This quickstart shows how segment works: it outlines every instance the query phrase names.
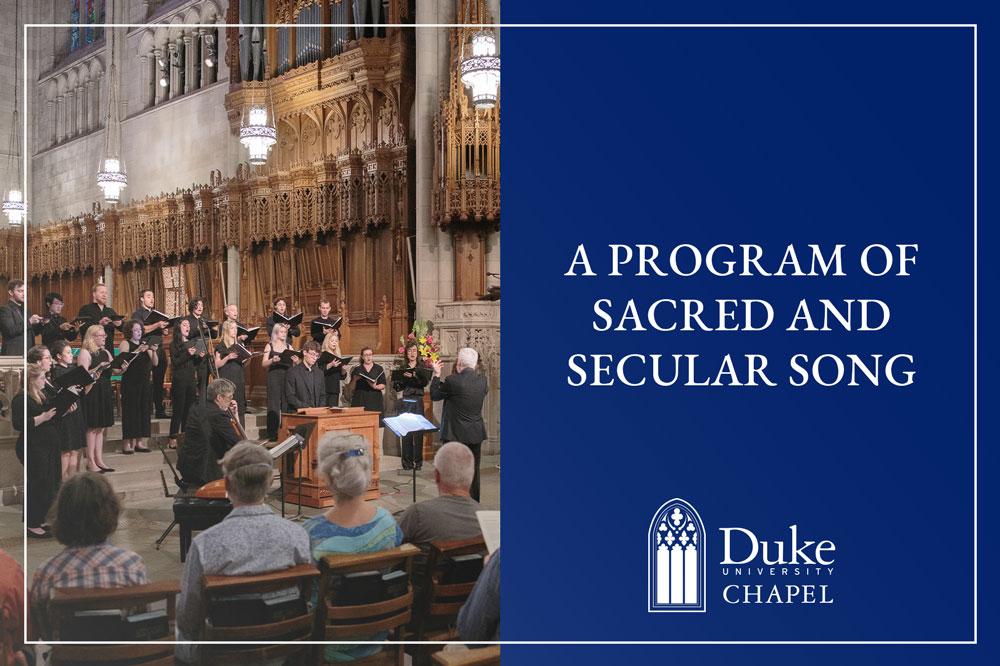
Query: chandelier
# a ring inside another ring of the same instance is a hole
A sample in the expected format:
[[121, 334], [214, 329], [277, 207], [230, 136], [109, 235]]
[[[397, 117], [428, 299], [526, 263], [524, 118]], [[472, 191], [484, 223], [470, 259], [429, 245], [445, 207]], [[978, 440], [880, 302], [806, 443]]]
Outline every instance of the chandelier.
[[[473, 34], [471, 41], [472, 55], [461, 60], [461, 82], [471, 90], [472, 102], [475, 107], [481, 109], [493, 108], [497, 103], [500, 80], [500, 59], [497, 55], [496, 37], [491, 29], [482, 29]], [[479, 23], [483, 22], [482, 9], [480, 5], [480, 12]]]
[[[17, 65], [20, 57], [15, 57], [13, 109], [10, 143], [10, 148], [8, 152], [8, 168], [7, 172], [12, 181], [11, 189], [5, 191], [5, 195], [0, 208], [7, 218], [10, 225], [21, 226], [24, 222], [27, 212], [23, 194], [20, 188], [21, 182], [21, 172], [20, 145], [18, 139], [18, 133], [20, 129], [18, 91], [19, 80], [17, 74]], [[17, 14], [20, 3], [15, 3], [15, 19], [14, 23], [15, 41], [14, 53], [18, 54], [18, 39], [19, 35]]]
[[105, 128], [105, 143], [104, 152], [97, 175], [97, 184], [102, 190], [105, 201], [109, 203], [119, 203], [121, 196], [121, 192], [127, 185], [127, 176], [121, 158], [121, 137], [120, 106], [118, 98], [118, 88], [119, 84], [115, 59], [116, 48], [114, 42], [117, 32], [111, 28], [110, 37], [112, 41], [110, 50], [111, 62], [109, 69], [108, 84], [109, 88], [108, 105]]
[[247, 124], [241, 123], [240, 132], [240, 143], [247, 148], [249, 155], [249, 164], [254, 165], [262, 165], [266, 163], [270, 148], [276, 143], [277, 133], [266, 107], [262, 105], [254, 105], [249, 108]]

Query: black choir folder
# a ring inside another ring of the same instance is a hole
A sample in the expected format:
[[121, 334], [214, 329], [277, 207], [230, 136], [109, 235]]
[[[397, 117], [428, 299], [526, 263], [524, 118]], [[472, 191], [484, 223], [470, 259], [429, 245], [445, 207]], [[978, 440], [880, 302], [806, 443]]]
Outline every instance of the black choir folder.
[[261, 327], [257, 326], [258, 327], [247, 328], [237, 323], [237, 337], [242, 336], [247, 336], [243, 342], [245, 345], [249, 345], [255, 338]]
[[171, 317], [160, 311], [153, 309], [142, 322], [146, 326], [160, 323], [161, 322], [168, 322], [169, 326], [172, 327], [184, 317]]
[[322, 352], [317, 361], [317, 365], [323, 368], [336, 358], [340, 360], [342, 365], [347, 365], [353, 360], [354, 356], [338, 356], [329, 352]]
[[260, 352], [253, 352], [239, 342], [236, 342], [225, 350], [223, 356], [234, 352], [238, 355], [236, 361], [243, 362], [255, 356], [263, 354]]
[[437, 431], [438, 427], [421, 414], [404, 413], [397, 416], [384, 418], [382, 423], [398, 436], [402, 437], [410, 433], [429, 432]]
[[57, 416], [63, 416], [67, 411], [78, 399], [79, 395], [70, 389], [66, 388], [59, 391], [56, 395], [49, 399], [48, 404], [49, 408], [55, 407]]
[[303, 313], [299, 313], [291, 317], [287, 317], [274, 311], [273, 315], [273, 319], [276, 324], [281, 323], [293, 328], [300, 325], [303, 320]]
[[339, 328], [342, 322], [342, 317], [338, 317], [329, 323], [320, 321], [314, 319], [311, 323], [311, 335], [315, 338], [323, 338], [326, 334], [328, 330]]
[[53, 383], [57, 386], [63, 389], [75, 386], [83, 388], [96, 381], [87, 369], [81, 366], [75, 366], [73, 369], [53, 379]]

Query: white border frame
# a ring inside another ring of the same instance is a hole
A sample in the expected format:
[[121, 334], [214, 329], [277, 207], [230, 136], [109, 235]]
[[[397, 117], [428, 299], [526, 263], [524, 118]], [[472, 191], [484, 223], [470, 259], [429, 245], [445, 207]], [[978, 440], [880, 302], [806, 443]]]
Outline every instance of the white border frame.
[[[437, 24], [353, 24], [357, 27], [433, 28], [476, 27], [503, 29], [520, 28], [594, 29], [613, 28], [651, 29], [678, 28], [742, 29], [751, 28], [849, 28], [856, 29], [919, 28], [972, 29], [973, 39], [973, 315], [973, 432], [974, 454], [973, 480], [974, 502], [973, 562], [974, 566], [973, 609], [973, 640], [873, 641], [643, 641], [495, 641], [465, 643], [480, 645], [978, 645], [978, 23], [688, 23], [518, 23], [472, 24], [441, 23]], [[23, 27], [23, 80], [22, 175], [26, 202], [28, 171], [28, 129], [27, 106], [28, 82], [28, 54], [27, 41], [29, 28], [66, 27], [71, 24], [55, 23], [25, 23]], [[183, 24], [188, 27], [224, 28], [235, 27], [288, 27], [288, 24], [243, 24], [214, 23], [210, 24]], [[106, 28], [122, 28], [163, 27], [162, 23], [117, 23], [91, 25]], [[29, 222], [27, 216], [24, 222], [23, 250], [24, 274], [27, 285], [28, 238]], [[23, 536], [24, 590], [27, 590], [27, 538]], [[414, 641], [387, 641], [375, 642], [353, 641], [362, 644], [410, 644]], [[25, 644], [63, 644], [59, 642], [27, 642], [27, 621], [24, 636]], [[24, 594], [24, 614], [28, 617], [28, 595]], [[85, 644], [120, 644], [112, 641], [93, 641]], [[298, 643], [324, 645], [325, 641], [308, 641]], [[257, 644], [253, 642], [221, 642], [221, 644]], [[314, 24], [320, 27], [330, 27], [342, 24]], [[26, 488], [26, 467], [22, 477]], [[24, 332], [26, 338], [28, 325], [26, 318]]]

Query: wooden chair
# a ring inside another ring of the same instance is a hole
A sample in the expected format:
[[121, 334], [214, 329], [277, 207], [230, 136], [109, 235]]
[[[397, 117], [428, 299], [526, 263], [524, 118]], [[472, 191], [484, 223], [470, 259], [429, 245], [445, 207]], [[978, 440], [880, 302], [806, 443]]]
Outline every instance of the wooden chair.
[[[163, 581], [144, 585], [114, 588], [57, 588], [53, 590], [48, 607], [49, 619], [53, 641], [59, 641], [63, 626], [79, 611], [116, 609], [125, 610], [165, 601], [168, 626], [168, 633], [154, 641], [117, 645], [53, 645], [50, 661], [50, 665], [75, 664], [90, 662], [99, 663], [119, 660], [146, 666], [166, 666], [174, 664], [174, 648], [172, 644], [158, 641], [174, 641], [175, 597], [180, 591], [178, 581]], [[101, 640], [96, 635], [93, 640]]]
[[433, 663], [441, 666], [500, 666], [500, 645], [466, 650], [446, 651], [440, 651], [433, 654]]
[[[449, 559], [456, 556], [480, 553], [484, 555], [488, 552], [482, 535], [466, 539], [431, 542], [422, 583], [420, 608], [415, 608], [416, 621], [412, 626], [414, 633], [409, 638], [416, 642], [458, 640], [458, 635], [455, 626], [458, 614], [475, 585], [475, 580], [458, 583], [442, 583], [446, 568], [446, 564]], [[414, 645], [407, 646], [416, 664], [428, 663], [431, 654], [442, 649], [441, 645]]]
[[[313, 592], [313, 583], [321, 574], [313, 564], [304, 564], [281, 571], [262, 574], [238, 576], [203, 576], [203, 585], [207, 614], [211, 618], [212, 608], [218, 598], [230, 595], [276, 591], [298, 586], [304, 600], [309, 601]], [[203, 636], [204, 641], [308, 641], [312, 635], [315, 616], [314, 612], [308, 611], [303, 615], [275, 622], [264, 624], [219, 627], [206, 624]], [[201, 646], [201, 661], [206, 664], [230, 664], [253, 663], [308, 653], [310, 645], [266, 645], [254, 646], [232, 645], [206, 645]]]
[[[412, 586], [409, 582], [412, 574], [412, 560], [421, 551], [410, 543], [396, 548], [375, 553], [355, 554], [333, 554], [325, 556], [320, 563], [321, 575], [319, 601], [317, 610], [315, 640], [337, 641], [364, 640], [377, 633], [387, 631], [398, 641], [403, 626], [410, 622], [413, 599]], [[396, 569], [404, 567], [408, 578], [407, 593], [397, 598], [365, 604], [344, 606], [331, 604], [333, 592], [332, 586], [333, 576], [364, 571]], [[352, 662], [356, 664], [391, 664], [402, 666], [404, 653], [402, 644], [388, 645], [378, 654]], [[317, 646], [317, 664], [324, 664], [324, 646]]]

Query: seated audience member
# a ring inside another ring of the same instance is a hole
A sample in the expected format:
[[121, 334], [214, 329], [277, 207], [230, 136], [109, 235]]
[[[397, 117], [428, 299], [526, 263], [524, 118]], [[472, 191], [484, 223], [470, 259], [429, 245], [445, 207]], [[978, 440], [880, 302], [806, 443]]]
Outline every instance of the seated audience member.
[[[265, 502], [273, 477], [272, 457], [264, 447], [248, 441], [241, 441], [228, 451], [222, 461], [226, 490], [234, 508], [222, 522], [198, 534], [193, 541], [184, 567], [177, 610], [178, 641], [201, 639], [206, 610], [202, 594], [202, 575], [235, 576], [270, 572], [312, 562], [309, 549], [309, 537], [300, 525], [279, 517]], [[178, 644], [177, 657], [184, 661], [197, 662], [196, 646]]]
[[[440, 496], [411, 505], [400, 517], [399, 524], [403, 534], [404, 542], [413, 543], [426, 553], [432, 541], [462, 539], [480, 535], [481, 531], [475, 512], [480, 509], [479, 503], [472, 499], [469, 493], [474, 474], [475, 459], [471, 449], [459, 442], [450, 442], [443, 445], [437, 452], [434, 458], [435, 480]], [[421, 556], [418, 560], [417, 581], [426, 558]]]
[[500, 549], [498, 548], [488, 559], [468, 599], [460, 610], [457, 623], [460, 637], [463, 641], [495, 641], [499, 639], [500, 605]]
[[[393, 518], [385, 509], [365, 501], [364, 495], [371, 481], [371, 471], [367, 442], [361, 435], [336, 432], [326, 433], [319, 442], [317, 471], [333, 495], [335, 506], [324, 513], [310, 518], [304, 525], [310, 537], [312, 556], [317, 561], [327, 554], [338, 553], [366, 553], [391, 549], [402, 544], [402, 534]], [[326, 646], [324, 655], [327, 662], [352, 661], [378, 653], [382, 648], [377, 645], [352, 645], [339, 644]], [[381, 632], [364, 640], [381, 641], [387, 638], [387, 632]]]
[[140, 556], [134, 552], [107, 543], [107, 539], [117, 528], [121, 508], [119, 500], [108, 480], [97, 473], [85, 472], [72, 477], [61, 485], [52, 513], [52, 528], [55, 538], [66, 547], [62, 552], [44, 562], [35, 572], [30, 590], [30, 608], [33, 627], [42, 639], [49, 638], [48, 615], [48, 603], [53, 589], [78, 587], [91, 588], [108, 588], [147, 584], [147, 570]]
[[0, 549], [0, 664], [25, 664], [26, 660], [24, 652], [23, 637], [24, 620], [23, 615], [23, 571], [20, 565], [5, 552]]
[[205, 404], [198, 403], [190, 410], [184, 430], [185, 438], [178, 453], [177, 467], [185, 484], [200, 486], [222, 477], [222, 471], [218, 462], [240, 439], [231, 421], [238, 409], [236, 402], [233, 398], [235, 388], [232, 382], [225, 379], [217, 379], [208, 384]]

